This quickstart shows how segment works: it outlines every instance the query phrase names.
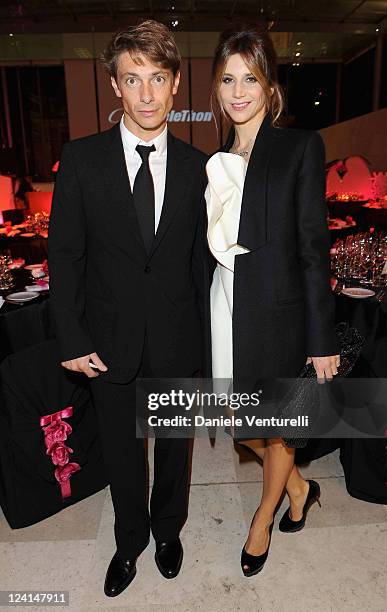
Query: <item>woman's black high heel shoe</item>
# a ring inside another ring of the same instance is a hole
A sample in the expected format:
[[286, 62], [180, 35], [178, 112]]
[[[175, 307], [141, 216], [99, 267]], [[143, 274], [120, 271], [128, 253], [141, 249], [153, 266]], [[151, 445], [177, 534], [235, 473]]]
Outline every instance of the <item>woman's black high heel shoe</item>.
[[307, 497], [303, 508], [302, 517], [299, 521], [294, 521], [290, 518], [289, 514], [290, 508], [288, 508], [282, 517], [279, 523], [279, 530], [282, 532], [291, 533], [296, 532], [301, 530], [305, 525], [307, 514], [311, 506], [316, 502], [317, 502], [321, 508], [320, 498], [321, 493], [319, 484], [313, 480], [306, 480], [309, 484], [309, 489]]
[[[269, 543], [266, 552], [258, 556], [252, 555], [246, 552], [245, 547], [243, 547], [241, 555], [241, 566], [243, 574], [247, 577], [250, 577], [260, 572], [263, 568], [268, 556], [271, 540], [271, 536], [274, 523], [274, 520], [269, 529]], [[250, 569], [245, 569], [246, 565]]]

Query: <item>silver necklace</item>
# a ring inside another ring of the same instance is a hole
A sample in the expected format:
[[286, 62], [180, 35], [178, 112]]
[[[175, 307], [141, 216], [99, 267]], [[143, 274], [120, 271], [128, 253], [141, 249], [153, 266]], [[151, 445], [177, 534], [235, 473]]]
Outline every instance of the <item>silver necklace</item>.
[[252, 141], [251, 139], [247, 146], [247, 148], [239, 151], [238, 152], [233, 144], [233, 146], [229, 151], [234, 154], [236, 154], [243, 157], [247, 157], [249, 154], [251, 150], [251, 147]]

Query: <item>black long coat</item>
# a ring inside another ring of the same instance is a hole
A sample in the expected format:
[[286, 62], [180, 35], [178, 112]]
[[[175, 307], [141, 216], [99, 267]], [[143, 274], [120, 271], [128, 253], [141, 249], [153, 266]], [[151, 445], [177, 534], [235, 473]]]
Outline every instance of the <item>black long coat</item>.
[[[251, 251], [235, 257], [234, 275], [233, 320], [233, 371], [235, 383], [243, 381], [247, 387], [259, 378], [296, 377], [305, 363], [307, 356], [324, 356], [337, 354], [339, 349], [334, 328], [334, 299], [330, 288], [329, 255], [330, 244], [325, 196], [325, 150], [321, 136], [314, 131], [273, 127], [267, 114], [258, 133], [249, 161], [243, 192], [238, 239], [238, 243]], [[210, 363], [209, 297], [207, 303], [207, 359]], [[232, 133], [222, 151], [228, 151], [234, 138]]]

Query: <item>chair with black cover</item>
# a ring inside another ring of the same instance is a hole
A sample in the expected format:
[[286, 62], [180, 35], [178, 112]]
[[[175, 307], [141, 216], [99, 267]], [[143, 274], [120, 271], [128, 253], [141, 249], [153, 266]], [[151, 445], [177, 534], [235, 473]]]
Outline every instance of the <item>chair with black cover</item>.
[[[36, 345], [30, 346], [5, 358], [0, 365], [0, 504], [10, 527], [14, 529], [32, 525], [89, 496], [106, 487], [108, 482], [102, 457], [102, 451], [97, 430], [97, 421], [88, 386], [88, 380], [82, 375], [69, 372], [61, 366], [57, 341], [52, 339]], [[63, 455], [63, 447], [56, 450], [55, 464], [47, 446], [48, 440], [43, 429], [49, 421], [60, 425], [50, 430], [60, 447], [60, 428], [66, 432], [65, 446], [71, 450]], [[46, 416], [46, 423], [41, 424], [41, 418]], [[68, 407], [73, 409], [61, 412]]]

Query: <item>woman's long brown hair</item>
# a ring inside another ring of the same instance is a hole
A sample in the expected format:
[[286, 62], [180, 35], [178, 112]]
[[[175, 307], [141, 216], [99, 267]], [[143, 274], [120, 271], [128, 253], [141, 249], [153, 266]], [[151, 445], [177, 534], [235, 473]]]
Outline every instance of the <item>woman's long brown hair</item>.
[[219, 90], [229, 57], [235, 54], [240, 54], [251, 72], [257, 79], [263, 89], [266, 99], [266, 109], [270, 113], [272, 126], [277, 122], [284, 108], [284, 99], [281, 87], [278, 82], [276, 53], [272, 41], [268, 32], [254, 25], [246, 24], [225, 31], [220, 35], [219, 42], [215, 52], [212, 69], [212, 79], [211, 102], [212, 108], [218, 107], [224, 116], [227, 116], [219, 99]]

